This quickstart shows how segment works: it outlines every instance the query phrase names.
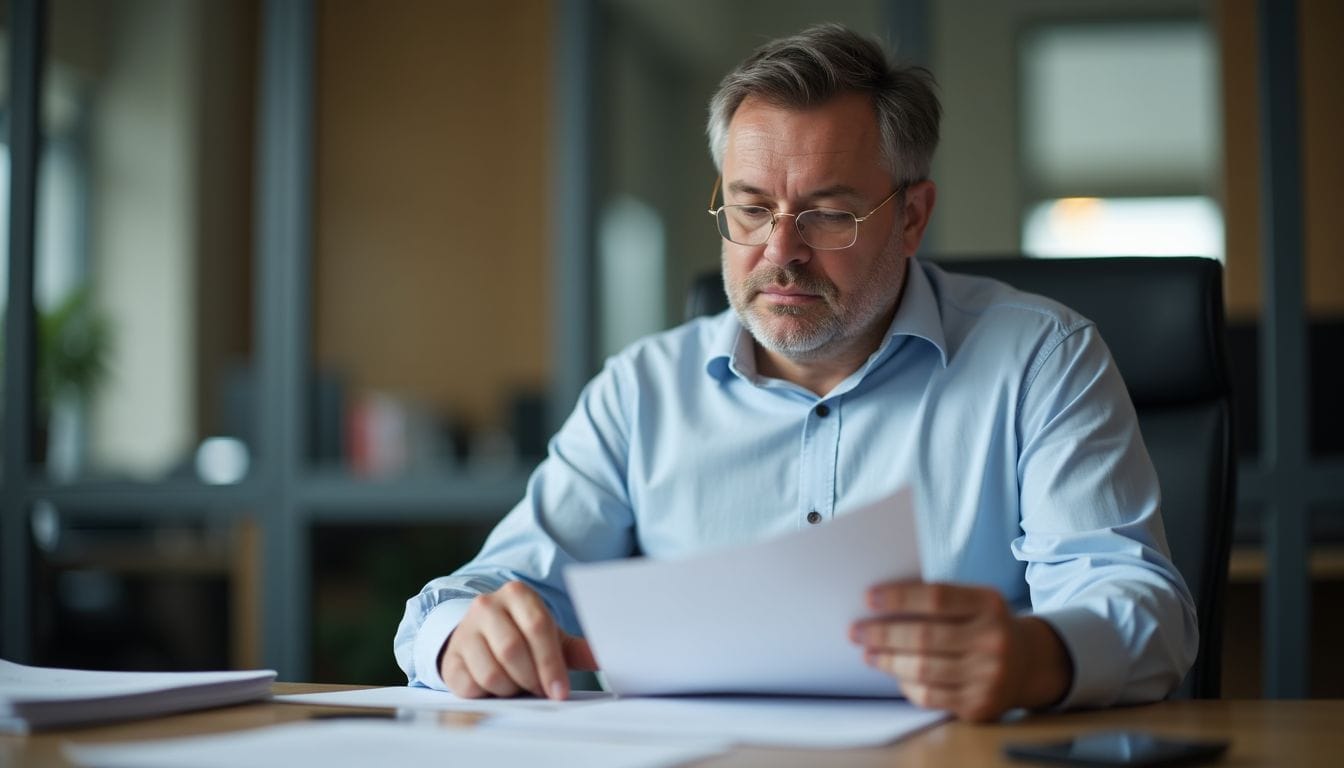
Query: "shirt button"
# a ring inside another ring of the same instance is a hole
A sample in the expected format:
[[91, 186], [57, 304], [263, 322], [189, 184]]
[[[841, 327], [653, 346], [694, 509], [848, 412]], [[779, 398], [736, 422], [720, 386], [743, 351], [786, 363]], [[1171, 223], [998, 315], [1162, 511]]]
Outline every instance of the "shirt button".
[[814, 410], [816, 415], [823, 418], [829, 415], [830, 411], [829, 407], [824, 404], [818, 404]]
[[809, 512], [807, 516], [807, 521], [811, 524], [819, 524], [822, 520], [822, 515], [818, 512], [814, 510]]

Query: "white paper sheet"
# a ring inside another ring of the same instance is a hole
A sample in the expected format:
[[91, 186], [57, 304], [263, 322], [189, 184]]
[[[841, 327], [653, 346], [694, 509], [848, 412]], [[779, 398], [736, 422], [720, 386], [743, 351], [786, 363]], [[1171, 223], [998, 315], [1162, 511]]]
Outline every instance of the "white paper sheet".
[[621, 699], [550, 713], [514, 712], [489, 718], [481, 723], [482, 728], [499, 729], [592, 738], [615, 735], [698, 741], [709, 739], [739, 744], [813, 748], [856, 748], [886, 744], [947, 719], [947, 713], [921, 709], [904, 700], [882, 699], [818, 699], [775, 697], [666, 697]]
[[597, 691], [572, 691], [570, 700], [556, 701], [534, 697], [465, 699], [448, 692], [417, 687], [401, 686], [329, 692], [274, 696], [275, 701], [303, 704], [348, 707], [373, 707], [409, 710], [466, 711], [486, 713], [522, 710], [549, 711], [614, 698], [612, 693]]
[[892, 496], [824, 523], [755, 544], [676, 561], [631, 560], [570, 566], [565, 572], [569, 593], [610, 689], [622, 695], [709, 693], [792, 694], [842, 696], [898, 696], [900, 688], [893, 678], [864, 664], [861, 649], [847, 639], [850, 624], [869, 613], [864, 604], [867, 588], [883, 581], [920, 578], [918, 539], [911, 492], [904, 488]]
[[218, 735], [133, 743], [63, 746], [67, 758], [80, 765], [102, 768], [290, 768], [297, 766], [490, 766], [494, 768], [536, 768], [540, 766], [574, 766], [584, 768], [661, 768], [708, 757], [724, 751], [721, 743], [638, 743], [519, 738], [517, 734], [477, 729], [449, 729], [382, 722], [341, 721], [297, 723]]

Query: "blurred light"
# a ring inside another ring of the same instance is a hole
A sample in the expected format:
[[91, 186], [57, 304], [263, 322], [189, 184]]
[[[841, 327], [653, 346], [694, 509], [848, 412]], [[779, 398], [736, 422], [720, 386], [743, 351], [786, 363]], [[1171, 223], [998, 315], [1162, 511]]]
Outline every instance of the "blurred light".
[[658, 210], [642, 200], [628, 196], [620, 196], [603, 207], [598, 230], [598, 268], [600, 283], [601, 318], [600, 331], [603, 355], [613, 355], [637, 339], [665, 328], [667, 324], [665, 303], [666, 235], [664, 224]]
[[1142, 198], [1095, 198], [1073, 197], [1045, 201], [1032, 206], [1027, 214], [1022, 243], [1024, 254], [1042, 257], [1115, 256], [1199, 256], [1222, 260], [1224, 256], [1223, 223], [1220, 207], [1207, 196]]
[[61, 524], [59, 512], [55, 504], [48, 500], [43, 499], [34, 503], [30, 518], [31, 529], [35, 545], [41, 550], [48, 553], [54, 552], [58, 548], [61, 529]]
[[213, 485], [226, 485], [238, 483], [247, 475], [250, 459], [247, 447], [241, 440], [229, 437], [212, 437], [203, 440], [197, 451], [195, 462], [197, 475], [202, 482]]

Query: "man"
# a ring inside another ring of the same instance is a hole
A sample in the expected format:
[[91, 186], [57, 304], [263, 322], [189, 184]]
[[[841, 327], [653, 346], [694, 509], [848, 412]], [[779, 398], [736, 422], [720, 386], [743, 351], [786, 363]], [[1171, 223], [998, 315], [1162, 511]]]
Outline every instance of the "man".
[[560, 578], [567, 563], [637, 555], [676, 556], [818, 524], [908, 483], [916, 491], [927, 582], [876, 584], [866, 597], [872, 612], [850, 630], [868, 663], [895, 676], [912, 702], [982, 721], [1017, 707], [1092, 706], [1162, 698], [1177, 685], [1195, 657], [1197, 633], [1192, 599], [1168, 557], [1156, 479], [1122, 381], [1094, 325], [1063, 307], [989, 280], [948, 274], [912, 259], [934, 208], [936, 189], [928, 177], [941, 111], [927, 71], [890, 64], [880, 46], [837, 25], [822, 25], [765, 45], [725, 78], [711, 103], [710, 140], [725, 204], [713, 209], [723, 241], [722, 272], [733, 310], [645, 339], [611, 359], [586, 389], [530, 481], [526, 496], [497, 527], [476, 560], [411, 598], [396, 640], [397, 657], [411, 682], [472, 697], [526, 692], [563, 699], [568, 693], [566, 668], [596, 668]]

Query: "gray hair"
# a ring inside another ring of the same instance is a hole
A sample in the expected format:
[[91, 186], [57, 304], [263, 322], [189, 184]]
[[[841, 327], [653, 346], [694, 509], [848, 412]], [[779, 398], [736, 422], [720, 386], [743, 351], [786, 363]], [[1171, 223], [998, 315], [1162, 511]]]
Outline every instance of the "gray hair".
[[729, 125], [735, 111], [749, 95], [780, 107], [802, 109], [816, 106], [847, 92], [868, 93], [872, 97], [880, 133], [883, 161], [896, 183], [927, 179], [938, 140], [941, 109], [932, 73], [921, 67], [897, 63], [890, 59], [880, 43], [834, 23], [812, 26], [798, 34], [766, 43], [725, 77], [711, 100], [707, 132], [714, 163], [721, 172]]

